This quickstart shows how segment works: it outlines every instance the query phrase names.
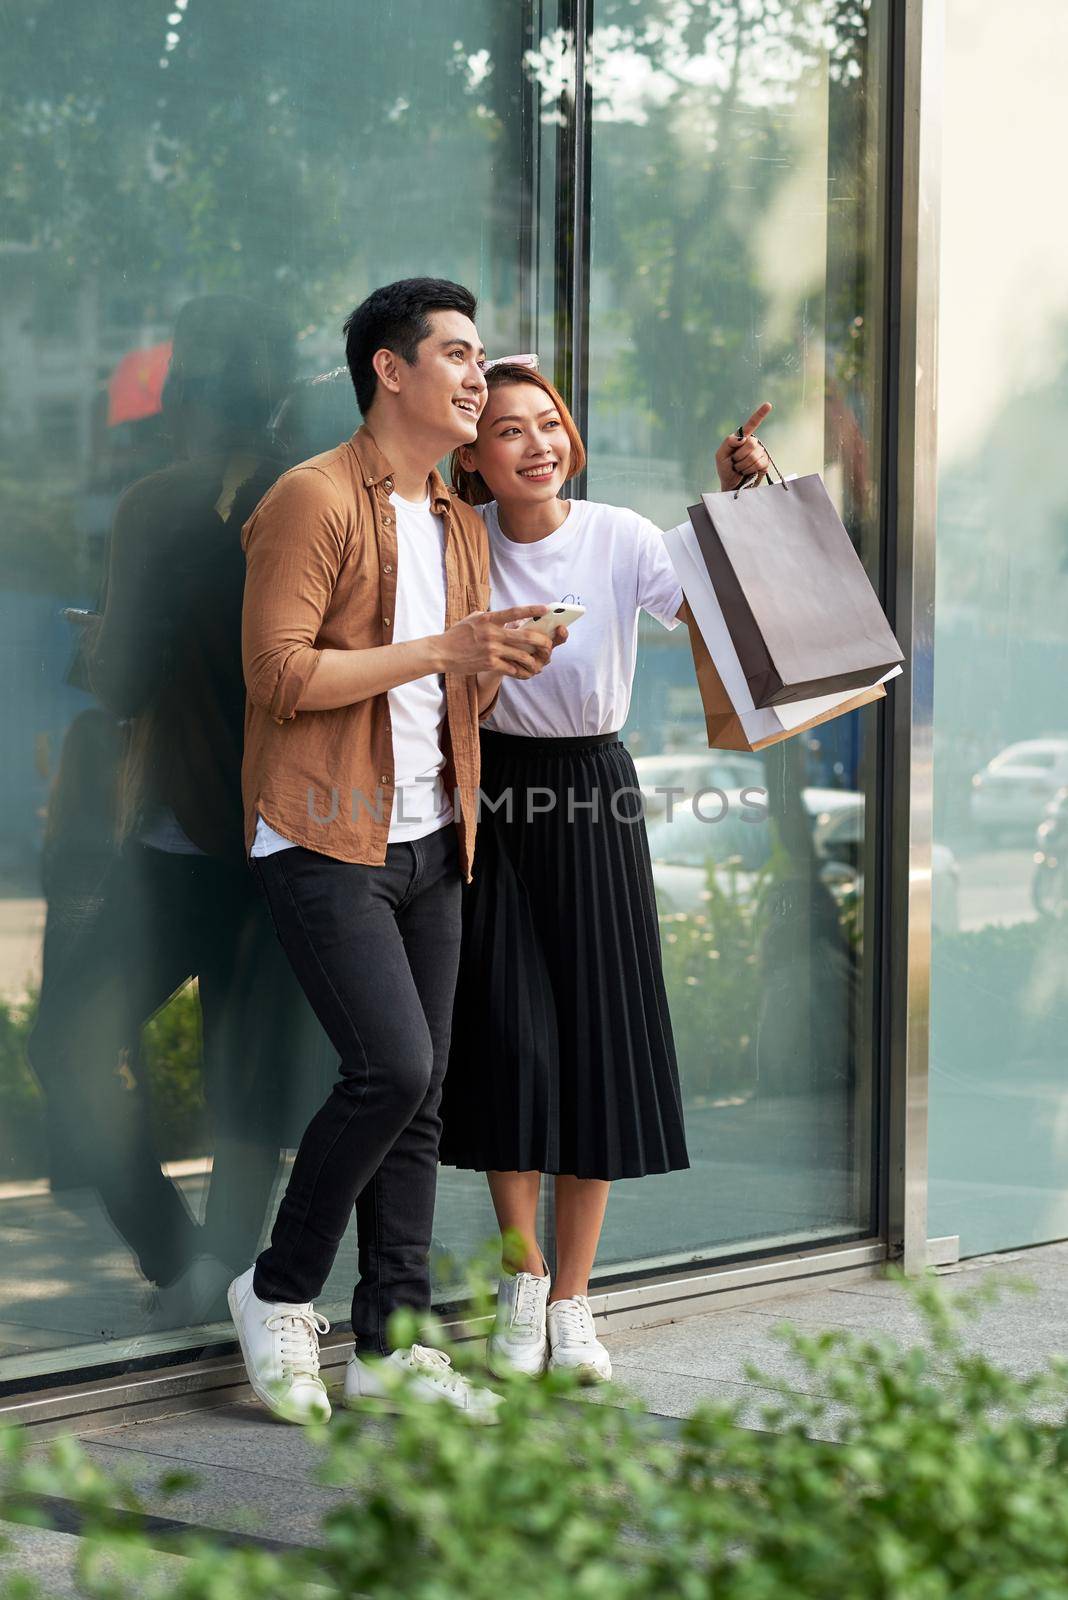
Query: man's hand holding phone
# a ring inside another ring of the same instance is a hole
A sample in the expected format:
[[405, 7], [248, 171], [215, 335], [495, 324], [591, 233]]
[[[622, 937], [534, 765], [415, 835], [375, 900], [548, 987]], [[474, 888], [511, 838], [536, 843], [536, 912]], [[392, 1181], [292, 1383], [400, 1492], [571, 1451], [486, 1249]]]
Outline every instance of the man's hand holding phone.
[[455, 624], [441, 636], [443, 671], [465, 675], [491, 673], [525, 679], [534, 677], [549, 663], [554, 646], [566, 640], [566, 630], [558, 628], [552, 637], [525, 625], [533, 619], [543, 616], [551, 609], [544, 603], [495, 611], [475, 612]]

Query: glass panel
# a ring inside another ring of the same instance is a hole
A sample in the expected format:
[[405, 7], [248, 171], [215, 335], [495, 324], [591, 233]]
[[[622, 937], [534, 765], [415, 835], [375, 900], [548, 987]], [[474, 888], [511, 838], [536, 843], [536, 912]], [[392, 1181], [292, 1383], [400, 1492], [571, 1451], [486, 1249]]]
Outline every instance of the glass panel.
[[[1042, 174], [1017, 158], [1020, 150], [1060, 149], [1068, 20], [1057, 0], [1022, 0], [1007, 31], [980, 0], [948, 0], [947, 21], [940, 317], [938, 501], [934, 703], [934, 904], [930, 1060], [930, 1235], [959, 1234], [964, 1255], [1063, 1238], [1068, 1232], [1068, 725], [1068, 479], [1063, 442], [1068, 415], [1068, 285], [1063, 268], [1068, 232], [1062, 208], [1049, 205]], [[992, 227], [990, 196], [1012, 193], [1011, 223]]]
[[[295, 1140], [333, 1072], [333, 1057], [293, 983], [241, 859], [240, 524], [279, 469], [346, 438], [358, 421], [347, 374], [309, 385], [342, 362], [341, 319], [375, 284], [426, 271], [459, 279], [479, 291], [482, 336], [498, 353], [552, 346], [552, 327], [539, 331], [539, 252], [552, 261], [552, 226], [536, 226], [543, 162], [552, 173], [554, 125], [523, 66], [524, 51], [554, 20], [537, 6], [464, 0], [417, 9], [383, 0], [263, 0], [254, 13], [238, 0], [159, 7], [47, 1], [1, 8], [5, 236], [0, 263], [0, 541], [4, 700], [0, 933], [0, 1379], [190, 1344], [188, 1327], [224, 1315], [221, 1290], [255, 1253]], [[444, 1179], [437, 1249], [466, 1251], [492, 1227], [483, 1181], [451, 1173]], [[345, 1317], [355, 1263], [344, 1251], [323, 1308]]]
[[[635, 508], [671, 528], [700, 491], [716, 488], [713, 456], [718, 442], [766, 399], [776, 407], [761, 433], [784, 472], [821, 472], [870, 572], [877, 575], [882, 279], [884, 8], [863, 3], [758, 5], [728, 0], [698, 6], [609, 0], [597, 4], [591, 73], [594, 97], [588, 495]], [[651, 833], [665, 963], [686, 1103], [692, 1170], [613, 1191], [601, 1264], [682, 1260], [724, 1249], [863, 1235], [872, 1228], [872, 931], [872, 832], [863, 825], [873, 777], [872, 708], [750, 757], [708, 750], [687, 636], [644, 619], [638, 679], [626, 737], [648, 789], [677, 774], [689, 793], [713, 785], [730, 797], [723, 820], [698, 822], [684, 801], [674, 825], [654, 818]], [[766, 810], [756, 821], [742, 820], [742, 787], [765, 790]]]

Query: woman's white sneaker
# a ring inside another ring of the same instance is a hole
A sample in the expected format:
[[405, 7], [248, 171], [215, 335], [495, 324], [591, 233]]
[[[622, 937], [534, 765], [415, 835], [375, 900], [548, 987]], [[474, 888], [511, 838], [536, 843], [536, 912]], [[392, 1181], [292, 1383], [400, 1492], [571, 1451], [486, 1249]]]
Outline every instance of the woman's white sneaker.
[[536, 1376], [544, 1371], [548, 1357], [548, 1342], [546, 1328], [546, 1309], [550, 1285], [550, 1277], [521, 1272], [515, 1275], [502, 1278], [498, 1288], [495, 1324], [488, 1342], [487, 1359], [490, 1370], [501, 1376], [513, 1371]]
[[383, 1403], [390, 1409], [399, 1409], [406, 1398], [448, 1404], [478, 1421], [495, 1423], [502, 1397], [490, 1389], [476, 1385], [453, 1368], [449, 1356], [436, 1349], [414, 1344], [409, 1349], [395, 1351], [387, 1358], [361, 1359], [355, 1352], [347, 1364], [344, 1385], [344, 1404], [355, 1407], [367, 1400]]
[[331, 1410], [326, 1390], [319, 1376], [319, 1335], [330, 1331], [327, 1319], [316, 1313], [312, 1304], [271, 1303], [260, 1300], [253, 1291], [254, 1266], [231, 1283], [227, 1297], [252, 1390], [279, 1419], [298, 1424], [322, 1423], [330, 1419]]
[[571, 1370], [583, 1381], [609, 1380], [613, 1372], [607, 1350], [597, 1338], [593, 1316], [588, 1299], [584, 1295], [569, 1299], [562, 1299], [549, 1304], [547, 1311], [547, 1328], [550, 1347], [549, 1370]]

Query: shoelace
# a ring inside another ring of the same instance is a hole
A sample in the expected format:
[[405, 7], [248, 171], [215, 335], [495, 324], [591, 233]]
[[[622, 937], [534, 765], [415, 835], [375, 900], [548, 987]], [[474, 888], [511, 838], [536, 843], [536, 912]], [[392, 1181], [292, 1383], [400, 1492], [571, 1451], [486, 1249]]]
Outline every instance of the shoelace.
[[313, 1311], [295, 1311], [274, 1314], [265, 1321], [267, 1329], [281, 1332], [281, 1363], [283, 1375], [289, 1378], [301, 1376], [317, 1379], [319, 1371], [319, 1354], [318, 1337], [330, 1332], [330, 1324], [324, 1316]]
[[413, 1344], [409, 1353], [409, 1363], [414, 1368], [423, 1369], [427, 1378], [445, 1388], [458, 1392], [462, 1391], [468, 1387], [467, 1379], [452, 1369], [451, 1358], [443, 1352], [434, 1348]]
[[577, 1298], [572, 1300], [556, 1302], [554, 1309], [554, 1320], [557, 1329], [567, 1343], [590, 1344], [596, 1342], [596, 1334], [591, 1311], [585, 1299]]
[[518, 1279], [516, 1299], [511, 1319], [511, 1327], [522, 1326], [533, 1331], [539, 1308], [536, 1280], [531, 1274], [521, 1274]]

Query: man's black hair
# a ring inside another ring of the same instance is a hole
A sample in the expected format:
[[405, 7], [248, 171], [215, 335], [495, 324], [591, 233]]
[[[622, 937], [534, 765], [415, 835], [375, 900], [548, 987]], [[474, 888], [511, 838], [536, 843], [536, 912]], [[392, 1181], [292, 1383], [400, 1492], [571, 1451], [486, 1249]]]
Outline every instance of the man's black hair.
[[468, 289], [452, 281], [428, 278], [413, 278], [398, 281], [375, 290], [354, 310], [344, 324], [346, 339], [346, 357], [360, 412], [366, 415], [375, 398], [378, 380], [372, 364], [373, 355], [380, 349], [387, 348], [411, 366], [417, 362], [418, 345], [430, 335], [429, 313], [440, 310], [453, 310], [473, 319], [477, 308], [476, 298]]

